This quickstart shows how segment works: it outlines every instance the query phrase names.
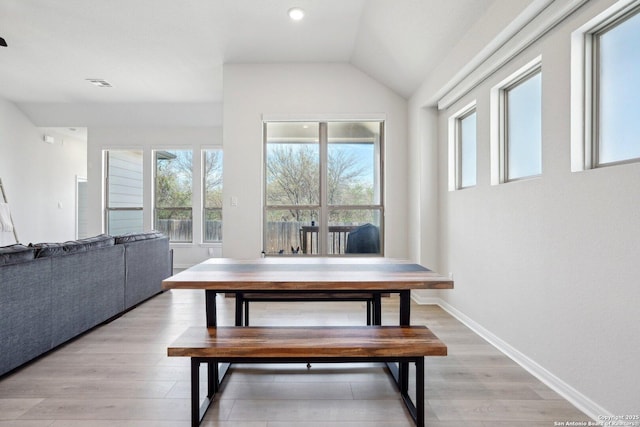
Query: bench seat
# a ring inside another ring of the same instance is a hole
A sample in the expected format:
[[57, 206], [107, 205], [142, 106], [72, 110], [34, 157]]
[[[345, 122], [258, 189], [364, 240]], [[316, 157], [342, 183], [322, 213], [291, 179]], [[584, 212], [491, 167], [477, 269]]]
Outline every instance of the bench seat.
[[[448, 348], [425, 326], [365, 326], [343, 327], [329, 326], [325, 327], [220, 327], [216, 328], [190, 327], [167, 349], [170, 357], [191, 357], [192, 427], [198, 426], [218, 389], [219, 383], [217, 367], [220, 362], [238, 363], [351, 362], [385, 362], [416, 363], [416, 403], [411, 402], [407, 389], [407, 384], [399, 384], [401, 395], [418, 427], [424, 426], [424, 356], [445, 356]], [[200, 363], [209, 363], [208, 386], [208, 395], [204, 405], [200, 406], [199, 387]]]

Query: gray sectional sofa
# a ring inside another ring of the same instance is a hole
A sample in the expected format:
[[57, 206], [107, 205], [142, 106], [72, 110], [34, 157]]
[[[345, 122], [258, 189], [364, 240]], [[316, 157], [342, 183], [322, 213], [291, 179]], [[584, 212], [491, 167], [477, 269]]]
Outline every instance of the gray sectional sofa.
[[88, 330], [122, 313], [143, 301], [161, 292], [161, 281], [172, 274], [172, 262], [168, 238], [160, 233], [151, 232], [118, 236], [103, 235], [64, 243], [44, 243], [26, 246], [18, 244], [0, 248], [0, 376]]

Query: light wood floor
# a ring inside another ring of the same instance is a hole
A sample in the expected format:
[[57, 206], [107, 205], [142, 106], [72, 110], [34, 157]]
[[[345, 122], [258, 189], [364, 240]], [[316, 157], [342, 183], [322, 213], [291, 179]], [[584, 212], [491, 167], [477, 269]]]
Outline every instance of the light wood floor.
[[[166, 347], [189, 325], [204, 325], [204, 292], [175, 289], [158, 296], [119, 318], [90, 332], [0, 381], [0, 427], [157, 427], [186, 427], [190, 425], [188, 359], [166, 357]], [[405, 427], [413, 425], [387, 373], [381, 366], [372, 364], [316, 364], [308, 371], [304, 365], [236, 365], [202, 425], [226, 427]], [[412, 324], [427, 324], [449, 347], [449, 356], [427, 358], [426, 363], [426, 411], [427, 427], [454, 427], [553, 426], [555, 421], [588, 421], [587, 417], [441, 309], [434, 306], [417, 306], [412, 305]], [[356, 302], [326, 303], [252, 303], [252, 325], [329, 325], [364, 324], [364, 304]], [[219, 296], [219, 324], [233, 325], [233, 299]], [[397, 297], [383, 300], [383, 324], [397, 324]]]

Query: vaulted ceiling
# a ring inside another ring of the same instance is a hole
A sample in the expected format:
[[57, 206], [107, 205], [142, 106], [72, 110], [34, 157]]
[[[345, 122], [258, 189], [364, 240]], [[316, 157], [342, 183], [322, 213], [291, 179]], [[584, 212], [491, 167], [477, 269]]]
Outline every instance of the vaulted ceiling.
[[[348, 62], [404, 97], [409, 97], [438, 63], [495, 0], [134, 0], [0, 0], [0, 36], [7, 41], [8, 47], [0, 47], [0, 97], [20, 103], [222, 103], [223, 63], [328, 62]], [[291, 21], [286, 12], [293, 6], [303, 7], [307, 16], [300, 22]], [[113, 88], [96, 88], [85, 79], [106, 79]]]

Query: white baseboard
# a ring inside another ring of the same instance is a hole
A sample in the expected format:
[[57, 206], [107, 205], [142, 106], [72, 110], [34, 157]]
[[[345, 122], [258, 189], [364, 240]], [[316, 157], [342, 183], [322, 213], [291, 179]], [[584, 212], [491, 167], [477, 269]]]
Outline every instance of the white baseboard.
[[421, 305], [441, 305], [442, 299], [438, 297], [427, 297], [412, 291], [411, 295], [412, 299], [418, 304]]
[[600, 420], [602, 416], [610, 416], [614, 415], [550, 372], [542, 366], [504, 341], [440, 298], [436, 297], [424, 298], [413, 296], [413, 299], [419, 304], [433, 304], [438, 305], [454, 317], [530, 373], [573, 405], [595, 421]]

